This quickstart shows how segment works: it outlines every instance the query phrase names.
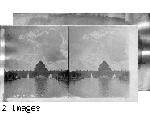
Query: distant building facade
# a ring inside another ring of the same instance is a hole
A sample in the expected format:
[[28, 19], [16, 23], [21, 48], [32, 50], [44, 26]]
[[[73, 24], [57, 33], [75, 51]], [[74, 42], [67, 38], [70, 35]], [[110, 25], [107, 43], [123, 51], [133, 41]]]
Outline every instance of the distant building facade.
[[[68, 71], [67, 70], [52, 70], [54, 71], [50, 70], [50, 71], [46, 68], [44, 63], [41, 61], [39, 61], [39, 63], [35, 65], [35, 67], [33, 71], [29, 70], [31, 71], [26, 70], [25, 72], [24, 70], [20, 71], [22, 70], [18, 71], [19, 70], [13, 71], [14, 70], [6, 72], [5, 70], [5, 74], [11, 74], [10, 72], [14, 73], [21, 77], [22, 78], [27, 78], [28, 73], [29, 74], [29, 78], [33, 78], [40, 75], [47, 77], [51, 74], [53, 79], [54, 78], [58, 77], [58, 75], [63, 74], [63, 73]], [[75, 72], [79, 73], [82, 77], [86, 78], [90, 78], [91, 76], [91, 72], [94, 78], [97, 78], [101, 76], [105, 76], [103, 75], [110, 77], [111, 77], [115, 74], [117, 78], [118, 78], [125, 74], [128, 74], [129, 77], [129, 71], [115, 70], [113, 72], [109, 66], [106, 61], [103, 61], [102, 64], [99, 65], [98, 71], [90, 71], [92, 70], [88, 71], [89, 70], [83, 71], [79, 70], [78, 72], [78, 70], [70, 72], [68, 70], [69, 74], [70, 77], [72, 73]], [[67, 76], [66, 74], [65, 76]]]
[[118, 79], [120, 76], [121, 78], [122, 74], [126, 73], [124, 72], [128, 72], [127, 74], [129, 75], [129, 71], [123, 70], [125, 71], [121, 70], [112, 70], [109, 66], [106, 61], [103, 61], [99, 66], [98, 71], [90, 71], [92, 70], [88, 71], [83, 71], [79, 70], [79, 72], [77, 69], [77, 72], [82, 73], [80, 74], [86, 78], [90, 78], [91, 76], [91, 72], [94, 78], [96, 78], [101, 77], [99, 76], [104, 76], [104, 75], [109, 77], [113, 77], [114, 73]]
[[10, 72], [15, 73], [22, 78], [27, 78], [28, 73], [29, 74], [29, 78], [33, 78], [37, 76], [41, 75], [45, 77], [47, 77], [51, 74], [54, 79], [59, 73], [66, 71], [67, 70], [51, 70], [49, 71], [45, 66], [45, 64], [41, 61], [39, 61], [39, 63], [35, 65], [35, 67], [33, 71], [29, 70], [11, 70], [7, 72], [5, 71], [4, 70], [5, 74], [9, 74], [7, 73]]

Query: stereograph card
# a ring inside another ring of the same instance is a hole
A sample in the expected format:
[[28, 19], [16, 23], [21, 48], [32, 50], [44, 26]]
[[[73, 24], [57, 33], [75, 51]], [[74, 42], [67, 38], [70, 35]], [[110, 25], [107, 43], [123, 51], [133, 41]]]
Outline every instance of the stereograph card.
[[66, 26], [30, 25], [20, 26], [3, 26], [1, 27], [4, 31], [3, 39], [5, 39], [5, 54], [4, 77], [4, 91], [3, 100], [8, 102], [19, 101], [23, 102], [24, 101], [73, 101], [137, 101], [138, 87], [138, 43], [138, 30], [137, 26], [131, 25], [88, 25], [80, 25], [76, 26], [70, 25]]

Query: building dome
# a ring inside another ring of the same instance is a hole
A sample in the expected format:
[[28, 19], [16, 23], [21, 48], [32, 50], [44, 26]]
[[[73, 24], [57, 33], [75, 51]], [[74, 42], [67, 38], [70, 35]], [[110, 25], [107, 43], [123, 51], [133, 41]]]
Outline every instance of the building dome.
[[39, 75], [43, 75], [45, 71], [46, 73], [48, 71], [46, 67], [45, 69], [45, 64], [41, 61], [40, 60], [38, 64], [36, 64], [35, 69], [34, 71], [38, 73]]
[[100, 71], [104, 70], [103, 71], [105, 70], [106, 72], [106, 70], [109, 71], [112, 69], [110, 68], [109, 67], [109, 66], [106, 61], [103, 61], [103, 63], [99, 65], [98, 71], [99, 70]]

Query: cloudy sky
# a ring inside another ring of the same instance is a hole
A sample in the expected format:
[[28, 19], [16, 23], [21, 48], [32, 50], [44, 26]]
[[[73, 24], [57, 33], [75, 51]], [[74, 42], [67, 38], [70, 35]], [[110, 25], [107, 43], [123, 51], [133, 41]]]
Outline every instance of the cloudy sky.
[[34, 70], [36, 64], [41, 60], [43, 61], [43, 62], [49, 70], [53, 70], [68, 69], [68, 29], [67, 27], [53, 26], [6, 26], [4, 27], [5, 31], [5, 38], [6, 46], [5, 51], [6, 59], [5, 66], [6, 70]]
[[97, 71], [100, 64], [104, 61], [105, 61], [109, 64], [113, 71], [114, 70], [128, 70], [129, 68], [129, 62], [128, 64], [129, 58], [129, 48], [128, 50], [129, 44], [129, 40], [128, 42], [130, 35], [128, 34], [134, 34], [136, 29], [133, 29], [133, 27], [129, 27], [125, 26], [121, 27], [117, 26], [85, 26], [79, 27], [75, 26], [73, 27], [69, 27], [69, 70], [95, 70]]

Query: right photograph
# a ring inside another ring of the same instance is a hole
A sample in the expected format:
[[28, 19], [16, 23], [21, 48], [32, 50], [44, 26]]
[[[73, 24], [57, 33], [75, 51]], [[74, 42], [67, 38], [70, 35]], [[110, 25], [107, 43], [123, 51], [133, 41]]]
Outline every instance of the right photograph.
[[69, 97], [72, 98], [110, 98], [123, 98], [127, 99], [132, 98], [134, 93], [134, 98], [136, 98], [137, 88], [137, 61], [137, 41], [138, 31], [137, 26], [69, 26], [69, 31], [68, 29], [69, 37], [69, 75]]

